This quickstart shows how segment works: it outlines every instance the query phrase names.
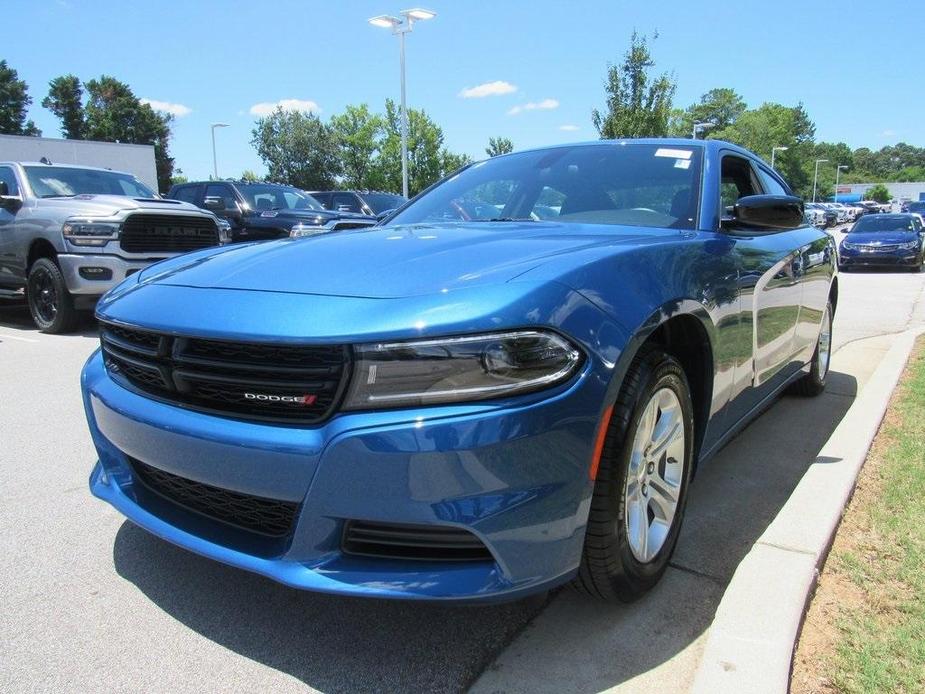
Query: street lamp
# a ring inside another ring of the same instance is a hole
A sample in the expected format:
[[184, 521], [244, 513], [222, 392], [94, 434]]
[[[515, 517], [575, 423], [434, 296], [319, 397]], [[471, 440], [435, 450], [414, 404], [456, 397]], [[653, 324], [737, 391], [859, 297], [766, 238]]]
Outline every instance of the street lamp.
[[692, 137], [694, 139], [698, 139], [697, 134], [717, 126], [716, 124], [711, 122], [696, 122], [693, 124]]
[[813, 187], [813, 194], [812, 201], [816, 203], [816, 195], [819, 164], [828, 161], [827, 159], [817, 159], [815, 163], [815, 169]]
[[374, 26], [391, 29], [393, 34], [399, 36], [400, 44], [401, 98], [402, 125], [401, 142], [402, 190], [404, 197], [409, 198], [408, 183], [408, 160], [407, 141], [408, 121], [406, 103], [405, 56], [405, 35], [413, 30], [414, 22], [431, 19], [437, 16], [435, 12], [420, 7], [401, 11], [402, 19], [389, 15], [382, 15], [371, 18], [367, 21]]
[[216, 153], [215, 130], [216, 128], [220, 128], [229, 127], [229, 124], [225, 123], [213, 123], [211, 126], [212, 146], [213, 152], [213, 167], [214, 179], [218, 180], [217, 162]]
[[775, 165], [775, 157], [776, 151], [786, 151], [790, 148], [786, 146], [776, 146], [772, 148], [771, 167], [773, 169]]
[[846, 165], [838, 165], [836, 168], [836, 173], [835, 192], [833, 198], [833, 202], [837, 202], [838, 186], [839, 175], [841, 170], [847, 170], [849, 167]]

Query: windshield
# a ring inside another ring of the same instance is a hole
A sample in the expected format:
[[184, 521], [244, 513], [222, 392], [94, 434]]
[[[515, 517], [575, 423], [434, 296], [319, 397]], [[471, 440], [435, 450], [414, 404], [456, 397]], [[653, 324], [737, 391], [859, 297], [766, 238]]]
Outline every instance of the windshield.
[[877, 215], [863, 216], [848, 233], [866, 232], [912, 232], [917, 230], [914, 219], [911, 215], [888, 215], [881, 214]]
[[396, 209], [407, 201], [403, 196], [384, 193], [367, 193], [362, 195], [365, 201], [375, 214], [379, 214], [387, 210]]
[[104, 194], [147, 198], [158, 197], [155, 193], [132, 175], [104, 170], [49, 166], [24, 166], [26, 177], [35, 197], [46, 198], [87, 194]]
[[318, 201], [307, 193], [296, 188], [286, 186], [272, 185], [248, 184], [239, 187], [240, 191], [252, 210], [311, 210], [320, 211], [324, 209]]
[[493, 158], [473, 165], [444, 181], [389, 221], [388, 225], [448, 221], [478, 222], [519, 220], [692, 229], [696, 224], [702, 153], [701, 147], [646, 144], [607, 143], [598, 145], [565, 146]]
[[910, 202], [907, 206], [908, 211], [911, 212], [920, 213], [925, 212], [925, 202]]

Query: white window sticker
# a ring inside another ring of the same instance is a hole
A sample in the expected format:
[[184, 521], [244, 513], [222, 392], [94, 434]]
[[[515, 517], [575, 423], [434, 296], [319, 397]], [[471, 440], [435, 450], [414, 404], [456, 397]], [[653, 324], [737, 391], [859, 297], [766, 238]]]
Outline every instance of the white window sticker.
[[691, 160], [680, 159], [676, 159], [674, 165], [675, 168], [685, 169], [689, 168], [691, 164]]
[[655, 153], [655, 157], [661, 157], [690, 160], [693, 152], [689, 150], [665, 148], [659, 148]]

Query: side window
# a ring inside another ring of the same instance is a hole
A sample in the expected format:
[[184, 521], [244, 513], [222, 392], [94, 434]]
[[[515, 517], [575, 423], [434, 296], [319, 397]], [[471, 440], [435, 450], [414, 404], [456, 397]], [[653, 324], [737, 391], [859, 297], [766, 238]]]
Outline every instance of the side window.
[[787, 195], [791, 194], [781, 185], [777, 178], [761, 167], [758, 167], [757, 171], [765, 193], [771, 195]]
[[230, 186], [223, 184], [210, 184], [206, 186], [205, 197], [218, 197], [222, 198], [225, 210], [233, 210], [237, 209], [236, 198]]
[[201, 186], [192, 185], [187, 186], [183, 186], [176, 189], [174, 193], [173, 198], [177, 200], [193, 204], [197, 204], [198, 193]]
[[721, 202], [724, 213], [728, 209], [735, 205], [739, 198], [757, 194], [761, 191], [752, 168], [747, 160], [737, 156], [727, 155], [722, 158], [721, 171]]
[[331, 209], [331, 203], [332, 197], [330, 193], [317, 192], [310, 194], [326, 209]]
[[340, 211], [342, 208], [349, 212], [358, 213], [360, 212], [360, 207], [356, 198], [353, 194], [343, 193], [334, 193], [333, 198], [332, 209]]
[[8, 195], [12, 196], [16, 196], [20, 195], [18, 184], [13, 170], [9, 167], [0, 167], [0, 181], [4, 182], [7, 187]]

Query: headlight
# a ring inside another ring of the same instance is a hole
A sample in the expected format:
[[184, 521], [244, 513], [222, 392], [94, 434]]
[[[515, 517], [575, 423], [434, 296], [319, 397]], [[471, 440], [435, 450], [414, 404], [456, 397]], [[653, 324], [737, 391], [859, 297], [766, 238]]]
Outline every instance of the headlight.
[[351, 386], [345, 405], [345, 409], [364, 409], [476, 401], [524, 393], [552, 386], [566, 380], [576, 372], [583, 360], [582, 353], [566, 339], [556, 334], [537, 330], [523, 331], [429, 340], [361, 345], [356, 348], [357, 358]]
[[856, 245], [848, 242], [847, 241], [843, 241], [841, 245], [843, 249], [848, 250], [856, 250]]
[[914, 240], [909, 242], [899, 244], [900, 249], [908, 250], [917, 249], [919, 242], [916, 240]]
[[290, 238], [296, 238], [313, 235], [320, 233], [322, 230], [324, 220], [320, 218], [316, 218], [314, 219], [302, 221], [292, 226], [290, 230]]
[[70, 243], [80, 246], [103, 246], [118, 236], [120, 225], [116, 223], [97, 222], [92, 220], [67, 220], [63, 226], [63, 235]]

